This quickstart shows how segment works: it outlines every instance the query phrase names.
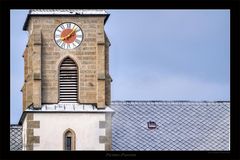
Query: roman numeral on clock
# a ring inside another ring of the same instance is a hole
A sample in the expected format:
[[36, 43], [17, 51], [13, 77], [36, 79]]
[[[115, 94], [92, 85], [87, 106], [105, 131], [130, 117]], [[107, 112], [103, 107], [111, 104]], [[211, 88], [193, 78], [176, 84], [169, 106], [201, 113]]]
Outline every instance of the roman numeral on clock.
[[70, 44], [67, 44], [67, 49], [70, 49]]
[[76, 33], [82, 30], [79, 29], [81, 28], [77, 28], [76, 31]]
[[82, 35], [77, 35], [77, 38], [82, 38]]
[[55, 38], [60, 38], [60, 35], [55, 35]]
[[60, 39], [56, 40], [56, 44], [57, 42], [58, 44], [62, 42], [62, 41], [63, 40]]
[[71, 28], [71, 23], [67, 23], [67, 28]]
[[77, 42], [75, 42], [72, 43], [75, 48], [77, 45], [78, 44], [74, 44]]
[[61, 25], [60, 26], [64, 31], [65, 28], [63, 24]]
[[65, 45], [67, 44], [63, 43], [61, 45], [62, 48], [65, 48]]
[[74, 41], [78, 44], [82, 43], [81, 42], [81, 41], [77, 39]]

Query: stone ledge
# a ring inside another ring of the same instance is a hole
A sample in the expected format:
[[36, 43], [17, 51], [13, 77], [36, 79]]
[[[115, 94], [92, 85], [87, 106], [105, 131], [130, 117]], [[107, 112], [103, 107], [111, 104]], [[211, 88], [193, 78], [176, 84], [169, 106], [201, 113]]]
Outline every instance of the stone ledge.
[[97, 45], [105, 45], [105, 42], [97, 42]]
[[98, 80], [105, 80], [106, 76], [105, 78], [105, 74], [101, 73], [99, 73], [98, 76]]
[[33, 79], [36, 80], [41, 80], [41, 74], [39, 73], [34, 73], [33, 75]]

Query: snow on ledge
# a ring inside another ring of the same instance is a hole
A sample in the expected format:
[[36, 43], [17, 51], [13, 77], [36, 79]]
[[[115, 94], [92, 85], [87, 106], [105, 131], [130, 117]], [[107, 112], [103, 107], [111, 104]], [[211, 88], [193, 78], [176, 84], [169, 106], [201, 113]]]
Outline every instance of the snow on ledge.
[[24, 111], [31, 112], [100, 112], [115, 112], [109, 107], [104, 108], [106, 109], [98, 109], [96, 106], [87, 104], [69, 103], [61, 103], [57, 104], [46, 104], [42, 105], [41, 109], [37, 109], [29, 108]]

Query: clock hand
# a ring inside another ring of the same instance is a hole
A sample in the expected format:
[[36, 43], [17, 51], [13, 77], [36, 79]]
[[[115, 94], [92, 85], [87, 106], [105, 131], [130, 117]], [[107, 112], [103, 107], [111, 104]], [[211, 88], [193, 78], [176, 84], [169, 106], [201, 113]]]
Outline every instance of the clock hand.
[[64, 40], [72, 35], [73, 31], [74, 33], [75, 31], [77, 28], [77, 27], [73, 29], [67, 36], [63, 37], [61, 37], [61, 40]]
[[64, 40], [69, 37], [69, 33], [67, 36], [63, 37], [61, 37], [61, 40]]
[[67, 36], [69, 37], [74, 33], [77, 28], [74, 28], [70, 34]]

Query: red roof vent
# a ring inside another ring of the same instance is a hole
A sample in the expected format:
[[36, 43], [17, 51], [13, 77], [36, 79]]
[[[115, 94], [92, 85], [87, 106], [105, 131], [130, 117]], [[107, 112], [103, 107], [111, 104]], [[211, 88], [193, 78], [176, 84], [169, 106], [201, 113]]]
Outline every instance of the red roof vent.
[[157, 128], [157, 124], [155, 122], [151, 121], [150, 121], [148, 123], [147, 121], [148, 128], [151, 129], [156, 129]]

